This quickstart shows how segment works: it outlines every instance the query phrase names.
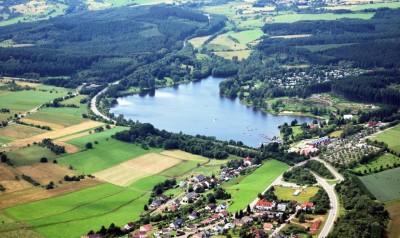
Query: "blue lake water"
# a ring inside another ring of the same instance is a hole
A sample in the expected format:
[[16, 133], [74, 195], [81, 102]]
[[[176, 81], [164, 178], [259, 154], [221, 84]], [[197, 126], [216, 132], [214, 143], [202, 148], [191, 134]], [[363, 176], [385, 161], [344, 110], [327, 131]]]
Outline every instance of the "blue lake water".
[[148, 122], [160, 129], [194, 135], [198, 134], [210, 136], [214, 136], [218, 139], [225, 140], [231, 140], [241, 141], [247, 145], [255, 147], [259, 146], [263, 142], [269, 142], [262, 135], [270, 137], [279, 135], [278, 126], [285, 122], [289, 123], [296, 118], [300, 123], [307, 122], [312, 122], [311, 118], [295, 116], [277, 116], [265, 113], [244, 105], [240, 103], [239, 99], [230, 99], [219, 95], [219, 83], [225, 79], [210, 77], [200, 81], [181, 85], [174, 87], [163, 88], [143, 95], [134, 95], [118, 98], [118, 104], [109, 111], [117, 115], [121, 114], [128, 119], [137, 120], [141, 122]]

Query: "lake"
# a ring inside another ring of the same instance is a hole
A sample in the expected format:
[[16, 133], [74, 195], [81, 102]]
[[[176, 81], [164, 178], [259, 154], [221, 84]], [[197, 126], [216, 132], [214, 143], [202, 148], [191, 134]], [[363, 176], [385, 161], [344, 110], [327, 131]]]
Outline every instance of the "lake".
[[137, 120], [141, 122], [148, 122], [160, 129], [194, 135], [198, 134], [210, 136], [215, 136], [217, 139], [241, 141], [245, 144], [250, 146], [257, 147], [263, 142], [269, 142], [261, 136], [271, 137], [279, 135], [279, 131], [278, 126], [285, 122], [289, 123], [296, 118], [300, 124], [304, 122], [311, 123], [311, 118], [295, 116], [277, 116], [265, 113], [253, 108], [241, 104], [239, 99], [230, 99], [219, 95], [219, 83], [225, 79], [210, 77], [200, 81], [167, 88], [158, 89], [152, 92], [140, 95], [134, 95], [118, 98], [118, 105], [116, 105], [109, 111], [117, 115], [122, 114], [127, 119]]

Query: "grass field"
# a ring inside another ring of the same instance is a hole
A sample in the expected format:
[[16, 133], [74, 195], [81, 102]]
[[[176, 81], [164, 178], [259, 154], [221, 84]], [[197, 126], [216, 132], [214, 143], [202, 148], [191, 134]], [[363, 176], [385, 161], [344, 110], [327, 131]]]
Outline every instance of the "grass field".
[[258, 193], [262, 192], [269, 185], [281, 174], [288, 169], [288, 165], [275, 160], [271, 160], [266, 162], [254, 172], [244, 178], [240, 183], [229, 186], [222, 185], [232, 196], [233, 204], [227, 209], [231, 212], [235, 212], [243, 209], [257, 197]]
[[222, 57], [226, 59], [231, 59], [236, 56], [238, 59], [239, 60], [246, 59], [250, 56], [251, 52], [251, 50], [238, 50], [236, 51], [226, 51], [214, 52], [214, 54], [215, 54]]
[[29, 165], [40, 162], [40, 158], [45, 157], [51, 162], [52, 160], [57, 158], [57, 155], [53, 153], [50, 149], [43, 147], [35, 145], [33, 145], [29, 147], [26, 147], [8, 152], [7, 153], [8, 158], [10, 159], [14, 166], [18, 166]]
[[318, 192], [319, 188], [317, 187], [307, 187], [307, 189], [306, 190], [301, 192], [298, 196], [293, 196], [293, 193], [298, 189], [288, 187], [276, 186], [275, 185], [275, 190], [274, 192], [276, 196], [277, 196], [279, 200], [293, 200], [301, 203], [310, 201], [310, 198], [314, 196]]
[[[137, 181], [128, 188], [124, 188], [114, 185], [106, 183], [102, 184], [65, 195], [5, 209], [7, 213], [17, 220], [27, 223], [36, 231], [48, 237], [79, 237], [85, 234], [91, 229], [98, 230], [104, 224], [107, 228], [112, 222], [121, 227], [126, 223], [138, 219], [143, 209], [143, 205], [147, 203], [149, 196], [148, 189], [153, 187], [157, 183], [162, 181], [166, 178], [159, 176], [153, 176]], [[5, 230], [13, 224], [8, 224], [0, 225], [0, 232]], [[69, 232], [59, 232], [67, 230]]]
[[162, 155], [166, 155], [172, 157], [178, 158], [182, 160], [196, 161], [201, 163], [205, 163], [209, 161], [209, 159], [205, 157], [199, 155], [191, 154], [190, 153], [179, 150], [166, 150], [161, 152]]
[[387, 168], [387, 165], [392, 166], [395, 164], [393, 163], [400, 163], [400, 158], [391, 154], [385, 154], [375, 159], [369, 163], [364, 165], [360, 165], [353, 169], [355, 171], [359, 172], [364, 173], [364, 171], [368, 171], [366, 172], [369, 173], [370, 168], [372, 172], [376, 169], [379, 172], [381, 165], [384, 169]]
[[48, 163], [37, 163], [35, 164], [18, 167], [18, 170], [22, 173], [31, 177], [36, 181], [44, 185], [47, 184], [52, 181], [56, 183], [56, 185], [58, 181], [63, 181], [64, 176], [67, 175], [72, 176], [77, 174], [74, 170], [70, 170], [65, 166], [50, 162]]
[[373, 17], [374, 13], [359, 13], [337, 14], [330, 13], [316, 14], [298, 14], [294, 13], [292, 14], [288, 14], [275, 16], [273, 21], [276, 23], [290, 23], [298, 21], [309, 20], [334, 20], [344, 18], [349, 18], [366, 19], [370, 19]]
[[[10, 109], [12, 114], [25, 112], [31, 109], [41, 105], [44, 103], [52, 101], [55, 98], [60, 97], [66, 94], [66, 90], [65, 89], [58, 91], [58, 93], [55, 92], [56, 90], [51, 93], [50, 92], [32, 91], [20, 91], [14, 92], [4, 91], [0, 91], [0, 106]], [[43, 85], [36, 88], [39, 89], [43, 87], [48, 87]]]
[[[136, 145], [119, 141], [110, 137], [118, 131], [121, 131], [127, 129], [123, 127], [116, 127], [100, 133], [93, 133], [89, 135], [77, 138], [67, 141], [68, 143], [85, 149], [85, 144], [90, 141], [93, 145], [93, 149], [88, 150], [63, 157], [58, 160], [59, 162], [68, 166], [71, 165], [76, 169], [87, 174], [98, 172], [120, 164], [133, 158], [152, 152], [159, 152], [163, 149], [153, 149], [145, 150]], [[96, 140], [99, 144], [93, 144]]]
[[183, 161], [180, 159], [168, 156], [155, 153], [149, 153], [144, 155], [134, 158], [118, 165], [101, 171], [94, 174], [93, 175], [103, 180], [117, 185], [124, 186], [128, 186], [133, 182], [140, 179], [145, 177], [154, 175], [159, 173], [172, 167], [177, 165]]
[[361, 180], [364, 184], [372, 193], [378, 200], [385, 202], [385, 201], [394, 200], [400, 198], [400, 179], [399, 175], [400, 173], [400, 168], [393, 169], [387, 170], [379, 173], [366, 176], [360, 177]]
[[49, 126], [53, 129], [57, 129], [64, 128], [70, 126], [79, 124], [88, 120], [82, 118], [82, 113], [86, 113], [86, 109], [82, 108], [83, 109], [77, 108], [45, 108], [35, 113], [29, 115], [22, 120], [28, 123], [32, 123], [36, 124]]
[[188, 172], [193, 169], [197, 167], [198, 162], [194, 161], [183, 161], [183, 162], [176, 165], [160, 173], [160, 175], [168, 177], [177, 177], [185, 175]]
[[400, 125], [397, 126], [389, 130], [384, 131], [378, 134], [377, 136], [371, 137], [371, 140], [383, 141], [384, 142], [387, 144], [388, 144], [389, 148], [398, 153], [400, 153], [400, 145], [399, 141], [400, 135]]
[[390, 222], [389, 222], [387, 230], [388, 234], [388, 237], [394, 237], [392, 238], [399, 237], [400, 237], [400, 199], [398, 200], [396, 200], [388, 202], [385, 204], [385, 208], [388, 210], [390, 218]]
[[23, 125], [15, 124], [11, 124], [11, 125], [4, 127], [0, 128], [0, 139], [4, 139], [4, 142], [21, 139], [27, 138], [41, 134], [45, 133], [48, 131], [32, 127]]

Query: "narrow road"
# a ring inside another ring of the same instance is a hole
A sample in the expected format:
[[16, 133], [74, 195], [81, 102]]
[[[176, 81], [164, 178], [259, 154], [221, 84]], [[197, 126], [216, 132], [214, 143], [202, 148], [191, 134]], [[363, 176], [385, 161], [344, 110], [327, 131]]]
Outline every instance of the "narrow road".
[[117, 84], [120, 82], [118, 81], [117, 81], [113, 83], [110, 83], [107, 87], [102, 90], [91, 99], [90, 107], [92, 111], [95, 115], [99, 116], [106, 120], [110, 121], [114, 124], [116, 124], [116, 121], [103, 114], [103, 113], [98, 110], [96, 103], [98, 96], [102, 95], [101, 94], [105, 93], [108, 88], [108, 86]]

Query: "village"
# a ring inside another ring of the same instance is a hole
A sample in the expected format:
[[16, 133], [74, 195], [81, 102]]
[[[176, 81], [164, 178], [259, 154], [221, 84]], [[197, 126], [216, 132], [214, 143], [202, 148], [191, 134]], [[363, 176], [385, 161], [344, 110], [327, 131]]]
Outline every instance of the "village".
[[[278, 186], [291, 189], [293, 199], [287, 201], [279, 200], [273, 193], [274, 185], [263, 194], [260, 193], [253, 203], [248, 205], [246, 209], [234, 212], [228, 212], [230, 195], [219, 186], [223, 183], [241, 175], [246, 170], [253, 170], [259, 167], [259, 164], [253, 164], [254, 160], [247, 156], [241, 161], [241, 165], [236, 168], [222, 167], [218, 176], [209, 177], [199, 174], [176, 184], [174, 188], [181, 187], [187, 192], [182, 196], [170, 198], [162, 194], [155, 196], [149, 207], [152, 216], [159, 217], [160, 221], [151, 222], [139, 225], [133, 222], [127, 223], [122, 229], [126, 231], [133, 231], [129, 237], [137, 238], [158, 237], [166, 238], [175, 236], [200, 238], [221, 235], [235, 234], [240, 236], [249, 235], [253, 237], [265, 237], [270, 234], [278, 238], [299, 237], [295, 235], [287, 235], [279, 231], [295, 217], [298, 221], [301, 214], [312, 214], [314, 209], [314, 203], [309, 201], [303, 202], [297, 202], [296, 197], [303, 193], [307, 193], [307, 186], [301, 186], [281, 180], [274, 186]], [[316, 233], [323, 221], [323, 216], [304, 223], [304, 231], [312, 235]], [[83, 237], [94, 238], [99, 237], [97, 233]]]

